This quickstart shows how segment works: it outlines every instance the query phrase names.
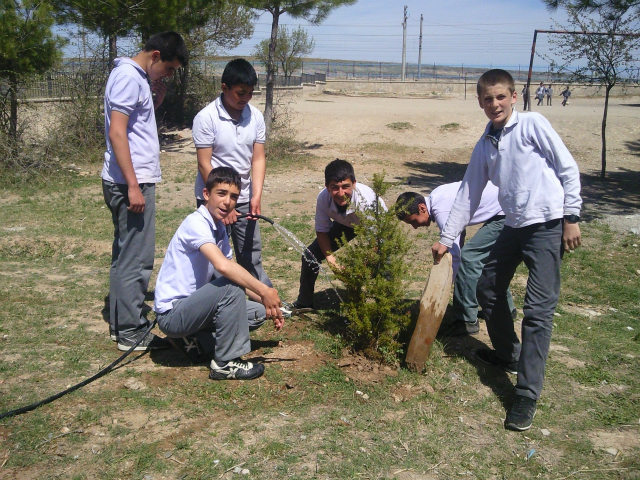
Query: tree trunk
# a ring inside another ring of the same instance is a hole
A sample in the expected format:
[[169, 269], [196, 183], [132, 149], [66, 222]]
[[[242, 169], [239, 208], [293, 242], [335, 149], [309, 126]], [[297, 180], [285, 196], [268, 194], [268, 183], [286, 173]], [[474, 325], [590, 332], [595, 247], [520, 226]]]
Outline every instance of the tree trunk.
[[600, 178], [603, 179], [605, 178], [606, 170], [606, 127], [608, 108], [609, 94], [614, 85], [607, 85], [606, 89], [605, 98], [605, 102], [604, 111], [601, 128], [602, 149], [601, 156], [601, 171]]
[[276, 49], [279, 18], [281, 12], [278, 6], [272, 12], [273, 17], [267, 65], [266, 80], [266, 92], [264, 118], [265, 122], [266, 134], [269, 135], [274, 118], [274, 110], [273, 106], [274, 88], [275, 56]]
[[186, 98], [188, 89], [189, 75], [189, 64], [188, 64], [182, 68], [182, 74], [180, 77], [180, 82], [179, 86], [177, 107], [178, 111], [177, 119], [181, 127], [185, 127], [185, 110]]
[[114, 67], [114, 62], [117, 55], [117, 36], [114, 34], [110, 34], [108, 37], [108, 67], [110, 72]]
[[18, 132], [17, 134], [18, 116], [18, 81], [16, 75], [9, 75], [10, 114], [9, 135], [12, 145], [12, 149], [15, 149], [17, 145], [17, 140]]

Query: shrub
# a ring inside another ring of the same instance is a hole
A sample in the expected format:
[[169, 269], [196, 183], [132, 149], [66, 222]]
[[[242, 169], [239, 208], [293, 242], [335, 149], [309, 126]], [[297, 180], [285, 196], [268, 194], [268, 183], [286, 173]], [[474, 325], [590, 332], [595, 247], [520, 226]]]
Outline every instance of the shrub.
[[[341, 312], [348, 320], [349, 338], [355, 348], [374, 358], [381, 358], [390, 363], [396, 363], [403, 352], [397, 336], [409, 323], [408, 303], [404, 296], [408, 267], [404, 259], [410, 245], [406, 234], [397, 220], [394, 207], [386, 211], [377, 203], [358, 215], [360, 222], [354, 228], [357, 238], [353, 241], [348, 243], [344, 237], [339, 243], [341, 247], [336, 256], [341, 269], [335, 271], [336, 276], [343, 282], [345, 289], [344, 301], [341, 306]], [[378, 200], [387, 190], [391, 184], [384, 182], [384, 174], [374, 174], [372, 187]]]

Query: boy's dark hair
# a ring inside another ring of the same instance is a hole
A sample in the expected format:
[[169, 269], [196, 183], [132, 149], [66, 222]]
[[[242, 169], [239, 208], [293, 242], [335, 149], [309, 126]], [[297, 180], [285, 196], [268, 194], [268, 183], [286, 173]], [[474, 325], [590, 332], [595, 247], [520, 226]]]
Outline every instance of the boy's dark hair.
[[173, 61], [177, 59], [184, 68], [188, 63], [189, 54], [183, 39], [181, 35], [176, 32], [168, 31], [152, 35], [147, 41], [144, 47], [144, 51], [149, 52], [156, 50], [160, 51], [160, 57], [162, 61], [169, 62]]
[[207, 178], [206, 184], [206, 188], [210, 193], [214, 187], [219, 184], [226, 184], [235, 185], [240, 190], [242, 189], [241, 184], [241, 177], [232, 167], [217, 167], [210, 172]]
[[396, 204], [396, 215], [399, 220], [404, 220], [404, 218], [410, 215], [415, 215], [419, 214], [419, 204], [426, 204], [424, 196], [415, 192], [404, 192], [397, 197]]
[[477, 82], [477, 93], [480, 97], [484, 89], [499, 84], [507, 86], [512, 95], [515, 91], [515, 84], [512, 75], [505, 70], [499, 69], [491, 69], [483, 74]]
[[230, 88], [238, 84], [245, 84], [254, 88], [258, 81], [257, 75], [253, 66], [246, 60], [242, 58], [236, 58], [227, 64], [223, 72], [220, 82]]
[[352, 165], [347, 161], [339, 159], [336, 159], [329, 163], [325, 168], [325, 185], [327, 185], [331, 182], [341, 182], [349, 178], [352, 182], [356, 181], [354, 170]]

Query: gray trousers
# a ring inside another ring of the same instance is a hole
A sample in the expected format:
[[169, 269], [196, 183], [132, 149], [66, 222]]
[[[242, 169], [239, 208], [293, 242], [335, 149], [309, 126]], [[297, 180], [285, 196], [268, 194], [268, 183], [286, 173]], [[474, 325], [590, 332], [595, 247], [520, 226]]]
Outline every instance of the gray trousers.
[[[228, 231], [233, 243], [236, 261], [253, 276], [269, 287], [273, 287], [272, 283], [263, 268], [261, 255], [262, 249], [261, 237], [259, 221], [250, 220], [244, 218], [228, 227]], [[241, 214], [249, 213], [250, 205], [247, 201], [246, 203], [236, 204], [236, 210]], [[196, 199], [197, 207], [206, 204], [204, 200]]]
[[[302, 261], [300, 279], [300, 284], [298, 297], [296, 302], [300, 305], [305, 306], [312, 306], [316, 279], [319, 273], [319, 267], [304, 256], [302, 256]], [[343, 233], [349, 242], [356, 236], [353, 228], [345, 226], [337, 222], [333, 222], [332, 226], [328, 234], [331, 244], [331, 250], [336, 251], [339, 247], [337, 239], [341, 238]], [[317, 261], [320, 262], [325, 259], [325, 254], [321, 251], [317, 238], [307, 247]]]
[[134, 213], [128, 209], [128, 188], [126, 184], [117, 184], [103, 180], [103, 194], [106, 204], [111, 211], [114, 228], [114, 238], [112, 246], [112, 259], [110, 273], [110, 290], [109, 295], [111, 328], [119, 336], [127, 337], [139, 330], [147, 327], [148, 323], [142, 312], [146, 293], [154, 263], [155, 243], [155, 184], [141, 184], [140, 187], [146, 203], [143, 213]]
[[[491, 250], [504, 226], [504, 214], [489, 219], [469, 241], [465, 242], [461, 250], [460, 263], [454, 285], [453, 306], [452, 310], [455, 320], [460, 320], [470, 323], [476, 322], [478, 315], [478, 304], [476, 296], [477, 285], [484, 266], [488, 259]], [[513, 300], [510, 290], [507, 289], [507, 301], [511, 312], [514, 308]]]
[[171, 310], [157, 315], [159, 329], [169, 337], [176, 338], [188, 336], [195, 336], [205, 352], [215, 360], [223, 362], [234, 359], [251, 351], [249, 331], [257, 328], [263, 324], [266, 319], [266, 310], [262, 304], [246, 299], [245, 290], [224, 276], [211, 281], [197, 290], [188, 297], [175, 301]]
[[[548, 222], [519, 228], [504, 227], [493, 247], [478, 283], [477, 292], [479, 302], [485, 312], [489, 336], [498, 356], [505, 361], [519, 361], [516, 394], [538, 400], [542, 389], [546, 362], [549, 349], [553, 324], [553, 315], [559, 298], [560, 282], [560, 267], [562, 255], [562, 219], [557, 219]], [[506, 296], [507, 289], [517, 267], [523, 260], [529, 271], [524, 303], [521, 335], [522, 345], [516, 335]]]

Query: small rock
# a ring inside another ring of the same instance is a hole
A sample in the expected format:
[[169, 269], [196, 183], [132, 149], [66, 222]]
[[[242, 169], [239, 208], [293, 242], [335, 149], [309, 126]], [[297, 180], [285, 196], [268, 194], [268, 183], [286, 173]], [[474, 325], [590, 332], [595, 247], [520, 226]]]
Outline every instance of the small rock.
[[458, 419], [460, 423], [464, 423], [464, 420], [462, 416], [459, 416]]
[[249, 475], [250, 473], [251, 472], [247, 469], [242, 469], [241, 472], [242, 475]]
[[63, 434], [67, 434], [70, 433], [71, 430], [67, 427], [63, 427], [61, 430], [62, 435]]
[[435, 392], [434, 388], [430, 385], [428, 385], [423, 389], [428, 393], [433, 393]]
[[631, 228], [630, 231], [632, 233], [637, 235], [640, 234], [640, 229], [635, 228]]
[[609, 310], [613, 312], [618, 312], [618, 309], [611, 307], [609, 307]]
[[631, 331], [635, 330], [631, 327], [629, 326], [625, 327], [627, 328], [627, 330]]
[[241, 473], [242, 469], [240, 467], [236, 466], [235, 468], [234, 466], [233, 472], [237, 474]]
[[561, 317], [562, 315], [560, 313], [554, 312], [554, 316], [556, 316]]
[[168, 451], [164, 453], [164, 457], [167, 458], [171, 458], [173, 454], [173, 452], [169, 451]]
[[587, 327], [587, 330], [591, 330], [592, 327]]
[[639, 275], [640, 275], [640, 270], [636, 270], [636, 274]]
[[166, 153], [166, 150], [161, 150], [161, 153]]
[[124, 387], [131, 390], [146, 390], [146, 385], [138, 380], [134, 378], [128, 378], [124, 383]]
[[450, 379], [454, 381], [459, 379], [459, 376], [455, 373], [452, 372], [449, 376]]
[[151, 475], [145, 475], [143, 478], [143, 480], [154, 480], [154, 477]]
[[215, 459], [213, 462], [215, 465], [219, 464], [220, 460], [219, 459]]
[[307, 438], [307, 436], [305, 435], [301, 435], [300, 438], [302, 440], [306, 440]]
[[16, 227], [3, 227], [3, 230], [5, 231], [14, 232], [23, 231], [27, 228], [26, 227], [20, 226]]
[[91, 448], [91, 452], [95, 455], [99, 454], [101, 451], [99, 446], [97, 445], [93, 445]]
[[288, 247], [287, 249], [288, 251], [292, 251], [293, 249], [293, 247]]
[[8, 340], [9, 336], [6, 334], [2, 336], [2, 340], [6, 340], [4, 341]]
[[541, 432], [543, 436], [548, 436], [552, 433], [547, 429], [541, 429]]
[[605, 449], [605, 452], [613, 456], [616, 456], [618, 454], [618, 450], [614, 448], [610, 447]]
[[68, 255], [63, 258], [68, 259], [74, 259], [75, 257], [75, 255], [71, 254]]
[[359, 447], [359, 450], [364, 453], [367, 453], [367, 450], [363, 447]]
[[368, 400], [369, 398], [368, 394], [363, 394], [362, 397], [363, 400]]
[[632, 244], [632, 248], [633, 247], [637, 248], [638, 246], [638, 244]]

